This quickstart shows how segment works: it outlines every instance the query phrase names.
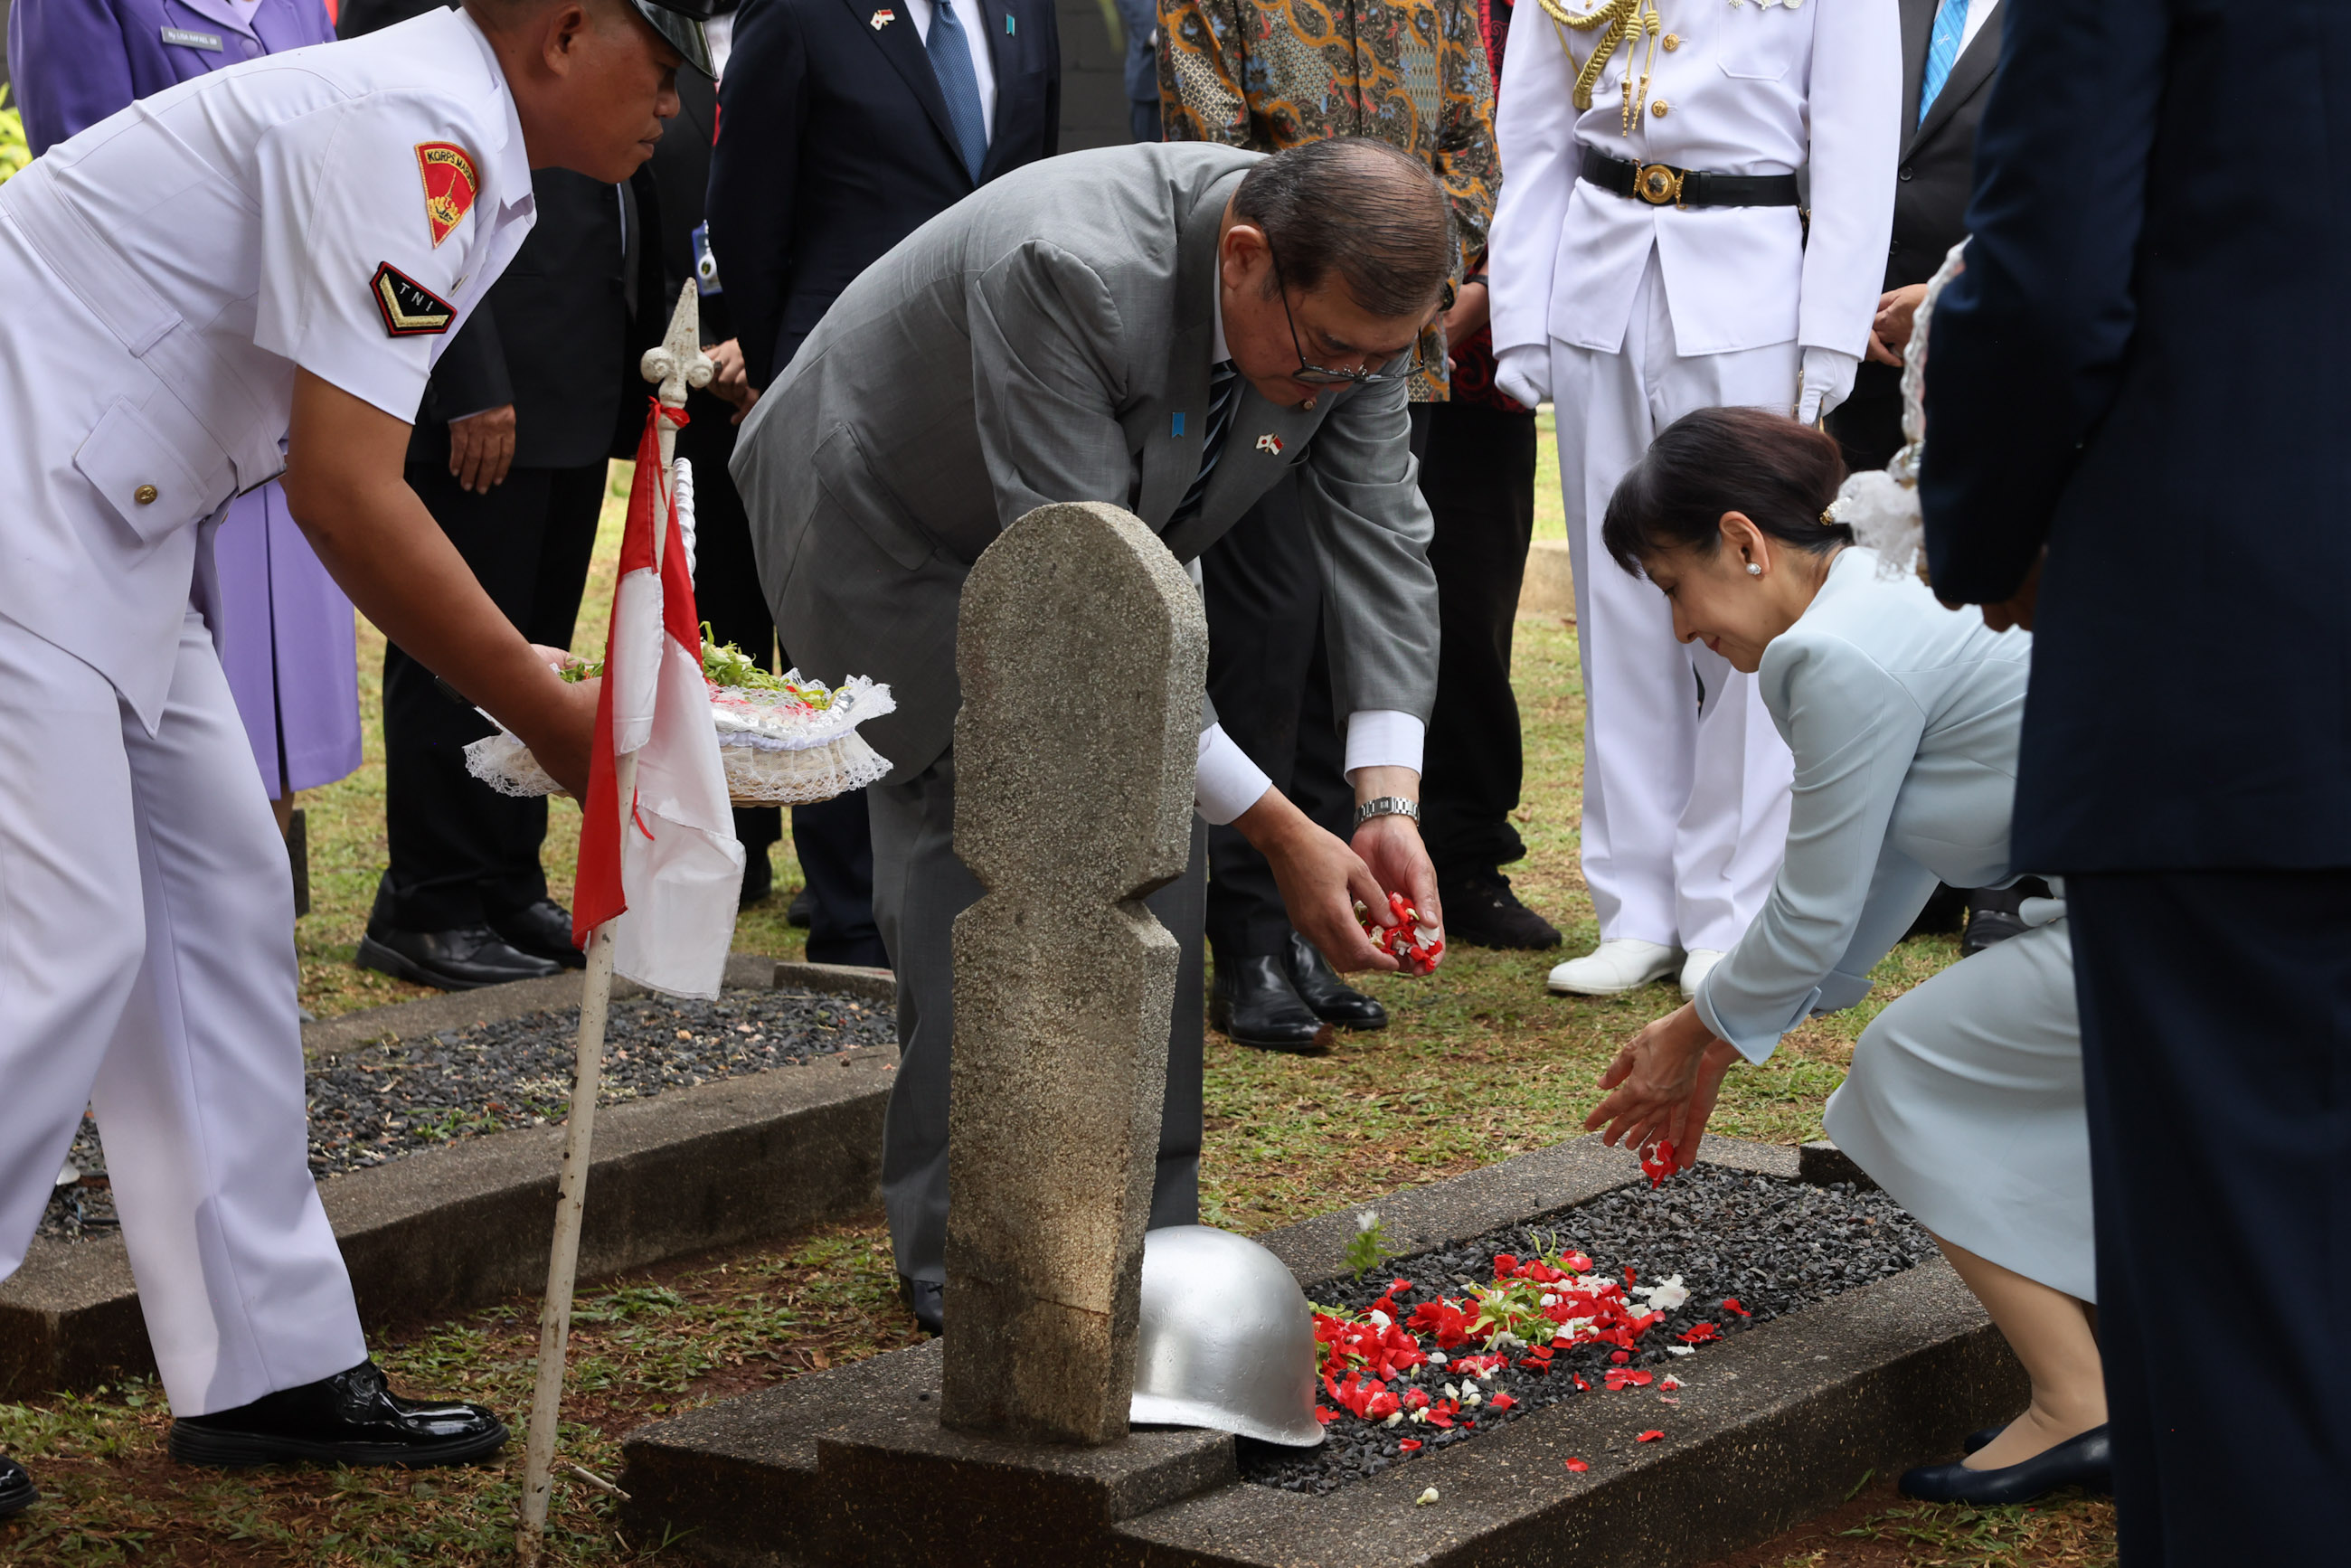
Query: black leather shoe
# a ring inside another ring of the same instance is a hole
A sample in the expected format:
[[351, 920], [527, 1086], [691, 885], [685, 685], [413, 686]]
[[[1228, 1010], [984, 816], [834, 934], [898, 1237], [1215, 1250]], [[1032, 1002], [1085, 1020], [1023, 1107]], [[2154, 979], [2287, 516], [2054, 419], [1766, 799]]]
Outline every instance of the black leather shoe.
[[910, 1310], [918, 1328], [935, 1336], [943, 1336], [944, 1285], [937, 1281], [917, 1281], [901, 1274], [899, 1283], [901, 1301]]
[[39, 1495], [29, 1475], [18, 1462], [5, 1455], [0, 1455], [0, 1520], [21, 1511], [38, 1500]]
[[1377, 1030], [1384, 1028], [1388, 1020], [1384, 1009], [1377, 1000], [1344, 984], [1321, 954], [1310, 942], [1293, 931], [1288, 938], [1285, 972], [1297, 996], [1320, 1020], [1350, 1030]]
[[1496, 872], [1440, 883], [1446, 939], [1483, 947], [1517, 950], [1543, 950], [1560, 946], [1562, 937], [1558, 929], [1527, 907], [1513, 894], [1509, 878]]
[[412, 1401], [389, 1393], [381, 1370], [370, 1360], [329, 1378], [271, 1394], [238, 1408], [172, 1422], [168, 1450], [179, 1463], [220, 1468], [307, 1461], [346, 1465], [438, 1466], [475, 1461], [495, 1455], [507, 1441], [508, 1431], [496, 1416], [481, 1406], [454, 1401]]
[[765, 847], [752, 848], [747, 846], [747, 860], [738, 896], [738, 908], [747, 908], [769, 897], [773, 889], [773, 866]]
[[2027, 898], [2050, 896], [2051, 891], [2046, 883], [2036, 877], [2025, 877], [2007, 888], [1970, 890], [1966, 895], [1967, 921], [1959, 941], [1963, 958], [2028, 930], [2021, 915], [2021, 905]]
[[1327, 1046], [1326, 1026], [1292, 987], [1282, 957], [1270, 956], [1217, 964], [1209, 1009], [1209, 1021], [1236, 1043], [1250, 1048], [1309, 1053]]
[[1962, 1455], [1971, 1455], [1987, 1447], [2006, 1430], [2005, 1425], [1986, 1427], [1969, 1434], [1962, 1441]]
[[585, 968], [586, 954], [572, 942], [572, 915], [550, 899], [542, 899], [521, 910], [489, 921], [491, 931], [508, 946], [524, 955], [553, 962], [565, 968]]
[[2111, 1490], [2111, 1451], [2108, 1427], [2103, 1424], [2019, 1464], [1980, 1470], [1957, 1463], [1918, 1467], [1903, 1474], [1897, 1488], [1906, 1496], [1923, 1500], [1992, 1505], [2025, 1504], [2064, 1488], [2076, 1486], [2099, 1493]]
[[794, 896], [788, 907], [787, 914], [788, 924], [794, 927], [805, 929], [811, 927], [816, 908], [816, 899], [812, 890], [805, 885]]
[[465, 990], [522, 979], [544, 977], [562, 973], [562, 967], [554, 961], [521, 952], [498, 937], [486, 925], [434, 933], [404, 932], [371, 922], [358, 946], [355, 965], [445, 990]]

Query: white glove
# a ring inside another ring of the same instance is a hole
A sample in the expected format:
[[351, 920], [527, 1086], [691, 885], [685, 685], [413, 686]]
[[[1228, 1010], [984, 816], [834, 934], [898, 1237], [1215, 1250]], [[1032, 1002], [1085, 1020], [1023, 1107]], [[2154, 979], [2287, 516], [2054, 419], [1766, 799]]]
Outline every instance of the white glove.
[[1859, 362], [1858, 356], [1822, 347], [1810, 346], [1803, 348], [1801, 364], [1801, 396], [1795, 417], [1800, 423], [1813, 424], [1845, 401], [1851, 393]]
[[1550, 399], [1548, 381], [1549, 355], [1547, 344], [1521, 344], [1499, 350], [1495, 383], [1499, 389], [1531, 411]]

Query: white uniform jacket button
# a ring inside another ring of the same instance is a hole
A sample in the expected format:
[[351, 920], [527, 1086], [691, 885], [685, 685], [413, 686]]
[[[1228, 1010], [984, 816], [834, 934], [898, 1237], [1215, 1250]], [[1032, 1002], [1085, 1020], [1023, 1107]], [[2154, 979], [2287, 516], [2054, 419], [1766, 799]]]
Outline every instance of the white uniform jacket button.
[[152, 484], [144, 484], [138, 486], [133, 493], [133, 497], [136, 503], [142, 506], [152, 504], [160, 497], [158, 488]]

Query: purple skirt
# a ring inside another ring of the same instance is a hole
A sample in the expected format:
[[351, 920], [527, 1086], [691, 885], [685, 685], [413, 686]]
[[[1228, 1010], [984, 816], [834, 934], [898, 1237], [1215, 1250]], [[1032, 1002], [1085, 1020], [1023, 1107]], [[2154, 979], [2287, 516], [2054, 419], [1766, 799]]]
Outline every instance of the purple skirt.
[[218, 614], [212, 619], [215, 643], [269, 798], [332, 782], [353, 772], [362, 762], [353, 607], [327, 573], [287, 511], [279, 486], [274, 482], [235, 500], [213, 539]]

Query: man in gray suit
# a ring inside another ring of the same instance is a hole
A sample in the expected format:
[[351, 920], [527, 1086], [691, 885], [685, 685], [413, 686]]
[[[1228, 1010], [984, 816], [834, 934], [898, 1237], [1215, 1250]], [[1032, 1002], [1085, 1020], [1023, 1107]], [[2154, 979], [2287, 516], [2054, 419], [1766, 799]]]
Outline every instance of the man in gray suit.
[[[1404, 893], [1432, 923], [1441, 915], [1416, 823], [1421, 742], [1434, 699], [1437, 633], [1435, 582], [1425, 559], [1431, 526], [1408, 449], [1407, 371], [1419, 329], [1437, 312], [1450, 258], [1449, 209], [1426, 167], [1380, 142], [1342, 138], [1267, 156], [1218, 146], [1157, 143], [1071, 154], [1004, 175], [909, 236], [845, 290], [745, 423], [731, 468], [749, 507], [763, 585], [799, 667], [828, 681], [855, 671], [890, 683], [899, 710], [863, 731], [895, 768], [872, 793], [875, 913], [897, 977], [902, 1061], [887, 1116], [883, 1181], [901, 1276], [918, 1320], [936, 1332], [944, 1267], [953, 919], [982, 892], [952, 848], [957, 599], [969, 566], [1007, 525], [1044, 503], [1101, 500], [1130, 509], [1188, 564], [1285, 472], [1295, 470], [1325, 585], [1333, 689], [1348, 722], [1347, 766], [1359, 804], [1352, 846], [1308, 821], [1204, 715], [1197, 800], [1205, 821], [1235, 823], [1271, 862], [1295, 926], [1343, 971], [1395, 967], [1354, 923], [1352, 900], [1385, 914], [1386, 889]], [[1201, 838], [1189, 872], [1149, 903], [1183, 946], [1152, 1226], [1195, 1223], [1201, 1124]]]

